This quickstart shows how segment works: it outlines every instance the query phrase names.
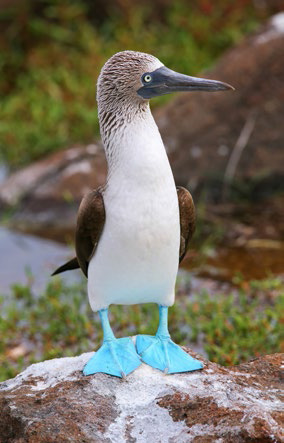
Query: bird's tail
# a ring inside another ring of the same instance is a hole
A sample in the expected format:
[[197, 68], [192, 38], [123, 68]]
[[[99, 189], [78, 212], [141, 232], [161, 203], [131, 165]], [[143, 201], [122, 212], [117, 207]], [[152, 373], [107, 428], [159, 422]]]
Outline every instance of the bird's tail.
[[53, 276], [58, 274], [69, 270], [73, 270], [79, 268], [80, 268], [77, 258], [78, 257], [74, 257], [74, 258], [70, 260], [55, 270], [51, 275]]

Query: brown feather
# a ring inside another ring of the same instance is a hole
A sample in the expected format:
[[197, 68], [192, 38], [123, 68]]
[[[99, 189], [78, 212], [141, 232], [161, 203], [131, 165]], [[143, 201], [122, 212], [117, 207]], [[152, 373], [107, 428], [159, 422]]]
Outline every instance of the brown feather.
[[189, 242], [193, 235], [195, 228], [195, 209], [193, 200], [191, 195], [189, 191], [182, 187], [177, 187], [178, 200], [179, 204], [180, 218], [180, 229], [181, 233], [180, 237], [180, 241], [179, 262], [181, 262], [186, 254], [188, 247]]
[[76, 253], [77, 257], [70, 260], [58, 268], [53, 272], [52, 276], [70, 270], [81, 268], [84, 274], [87, 276], [88, 266], [89, 262], [95, 251], [102, 231], [104, 226], [105, 218], [105, 211], [101, 187], [95, 190], [90, 192], [83, 198], [79, 208], [77, 222], [75, 239]]
[[60, 273], [70, 270], [72, 270], [80, 268], [80, 266], [78, 262], [77, 257], [74, 257], [74, 258], [70, 260], [64, 264], [62, 265], [54, 271], [51, 275], [53, 276]]
[[101, 187], [96, 190], [92, 191], [85, 196], [82, 201], [79, 208], [77, 222], [75, 241], [77, 260], [84, 274], [87, 276], [88, 266], [90, 260], [94, 254], [104, 226], [105, 220], [105, 210]]

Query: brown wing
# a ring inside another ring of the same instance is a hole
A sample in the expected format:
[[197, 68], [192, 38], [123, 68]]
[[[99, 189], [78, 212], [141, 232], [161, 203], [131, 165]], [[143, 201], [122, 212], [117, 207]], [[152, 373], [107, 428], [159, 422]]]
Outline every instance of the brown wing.
[[104, 226], [105, 220], [105, 211], [103, 198], [101, 188], [99, 188], [87, 194], [83, 199], [80, 205], [78, 213], [75, 241], [76, 253], [78, 262], [84, 274], [87, 276], [88, 266], [90, 260], [94, 254]]
[[178, 200], [179, 204], [180, 218], [180, 228], [181, 232], [180, 241], [179, 262], [182, 261], [187, 251], [189, 242], [194, 232], [195, 228], [195, 209], [192, 197], [189, 191], [182, 187], [177, 187]]
[[103, 197], [101, 191], [101, 187], [96, 190], [92, 191], [85, 196], [82, 201], [79, 208], [77, 222], [75, 241], [76, 251], [77, 256], [55, 270], [52, 275], [55, 275], [68, 270], [76, 269], [80, 267], [87, 277], [88, 264], [95, 251], [102, 231], [104, 226], [105, 218], [105, 213]]

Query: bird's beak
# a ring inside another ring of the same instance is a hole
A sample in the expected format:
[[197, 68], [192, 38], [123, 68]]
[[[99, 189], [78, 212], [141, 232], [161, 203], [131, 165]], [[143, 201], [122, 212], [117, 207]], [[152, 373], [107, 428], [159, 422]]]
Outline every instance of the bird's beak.
[[206, 91], [210, 92], [228, 90], [234, 90], [234, 87], [226, 83], [219, 81], [207, 79], [193, 77], [181, 74], [171, 70], [164, 66], [150, 73], [151, 81], [145, 83], [142, 75], [142, 80], [143, 86], [136, 92], [145, 99], [150, 99], [154, 97], [180, 91]]

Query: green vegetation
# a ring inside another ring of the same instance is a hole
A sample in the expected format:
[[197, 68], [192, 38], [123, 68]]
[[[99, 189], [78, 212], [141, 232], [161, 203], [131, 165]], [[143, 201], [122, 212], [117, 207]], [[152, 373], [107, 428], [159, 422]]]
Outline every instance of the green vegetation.
[[[122, 7], [119, 2], [112, 1], [110, 9], [96, 19], [96, 6], [91, 2], [80, 0], [67, 1], [47, 0], [38, 2], [26, 0], [25, 8], [5, 9], [0, 15], [0, 21], [3, 31], [0, 37], [0, 93], [1, 97], [0, 118], [0, 157], [12, 167], [18, 167], [38, 158], [45, 154], [77, 143], [90, 142], [99, 134], [95, 98], [96, 80], [102, 64], [114, 53], [120, 50], [130, 49], [153, 53], [169, 66], [177, 70], [193, 75], [209, 67], [224, 50], [239, 40], [242, 35], [254, 28], [260, 19], [250, 1], [243, 0], [231, 6], [220, 0], [216, 1], [213, 8], [210, 2], [200, 0], [194, 3], [181, 0], [174, 2], [160, 2], [160, 6], [153, 11], [152, 2], [126, 2], [127, 7]], [[159, 104], [166, 99], [160, 99]]]
[[[283, 316], [281, 332], [281, 318], [284, 311], [284, 291], [283, 282], [278, 278], [271, 278], [263, 281], [245, 282], [238, 278], [238, 289], [230, 295], [223, 294], [210, 296], [205, 292], [188, 297], [182, 283], [178, 284], [178, 295], [176, 303], [170, 310], [170, 329], [174, 340], [179, 344], [188, 345], [197, 342], [203, 346], [210, 360], [223, 364], [235, 364], [245, 361], [254, 356], [281, 351], [281, 333], [283, 347]], [[0, 299], [0, 307], [2, 315], [0, 319], [0, 334], [2, 338], [0, 345], [0, 380], [14, 376], [25, 367], [33, 362], [56, 357], [76, 355], [97, 348], [102, 338], [101, 326], [97, 315], [93, 315], [87, 302], [85, 283], [66, 287], [59, 279], [51, 283], [41, 295], [34, 295], [30, 286], [14, 286], [11, 296]], [[140, 333], [155, 334], [158, 320], [158, 309], [152, 305], [135, 305], [130, 307], [122, 306], [111, 306], [111, 318], [115, 333], [118, 337]], [[185, 287], [191, 282], [187, 281]]]

